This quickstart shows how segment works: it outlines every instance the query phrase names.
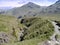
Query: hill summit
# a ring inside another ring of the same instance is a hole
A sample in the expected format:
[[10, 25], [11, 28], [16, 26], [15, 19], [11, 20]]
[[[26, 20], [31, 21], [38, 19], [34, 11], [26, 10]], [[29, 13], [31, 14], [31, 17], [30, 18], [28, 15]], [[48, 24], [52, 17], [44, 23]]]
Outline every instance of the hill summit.
[[20, 7], [14, 8], [5, 12], [4, 14], [9, 15], [13, 15], [17, 17], [22, 16], [32, 16], [44, 14], [43, 15], [46, 13], [47, 14], [60, 14], [60, 0], [59, 0], [57, 1], [53, 4], [47, 7], [43, 6], [40, 6], [32, 2], [28, 2], [28, 3]]

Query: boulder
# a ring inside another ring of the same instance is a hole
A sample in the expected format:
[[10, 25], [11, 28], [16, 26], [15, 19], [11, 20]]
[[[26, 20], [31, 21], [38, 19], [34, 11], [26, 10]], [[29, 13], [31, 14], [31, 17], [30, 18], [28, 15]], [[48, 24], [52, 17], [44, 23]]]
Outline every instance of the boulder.
[[8, 43], [10, 39], [8, 35], [4, 32], [0, 32], [0, 44], [3, 43]]

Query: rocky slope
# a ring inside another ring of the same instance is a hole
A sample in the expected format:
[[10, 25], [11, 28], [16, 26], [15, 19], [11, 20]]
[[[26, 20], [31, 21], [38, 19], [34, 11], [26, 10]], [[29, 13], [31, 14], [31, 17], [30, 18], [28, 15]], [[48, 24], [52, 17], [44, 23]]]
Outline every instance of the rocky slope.
[[30, 2], [26, 4], [21, 7], [14, 8], [5, 12], [4, 15], [6, 14], [7, 15], [12, 15], [17, 17], [22, 16], [34, 16], [44, 14], [42, 15], [47, 14], [60, 14], [60, 0], [57, 1], [57, 2], [47, 7], [43, 6], [40, 6], [34, 3]]
[[45, 12], [50, 13], [60, 13], [60, 0], [57, 1], [57, 2], [52, 5], [51, 5], [45, 9]]
[[40, 6], [35, 4], [31, 2], [30, 2], [26, 4], [21, 7], [14, 8], [6, 12], [6, 14], [11, 15], [18, 16], [31, 15], [36, 15], [37, 12], [40, 11], [41, 7]]

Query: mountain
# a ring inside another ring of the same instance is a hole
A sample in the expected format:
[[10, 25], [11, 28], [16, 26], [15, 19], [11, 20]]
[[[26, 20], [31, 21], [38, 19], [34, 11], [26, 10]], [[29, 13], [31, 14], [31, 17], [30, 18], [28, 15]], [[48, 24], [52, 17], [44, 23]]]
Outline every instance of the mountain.
[[47, 14], [58, 14], [56, 13], [60, 14], [60, 0], [58, 0], [58, 1], [51, 5], [47, 7], [45, 6], [40, 6], [34, 3], [30, 2], [29, 2], [21, 7], [17, 7], [9, 10], [4, 13], [4, 14], [8, 15], [12, 15], [18, 17], [27, 16], [25, 15], [30, 16], [42, 15], [43, 14], [44, 16], [45, 12]]
[[42, 10], [42, 7], [38, 5], [31, 2], [30, 2], [26, 4], [21, 7], [14, 8], [6, 12], [5, 14], [17, 16], [22, 16], [31, 15], [35, 15], [40, 11]]
[[12, 8], [13, 7], [0, 7], [1, 10], [8, 10]]
[[13, 7], [0, 7], [0, 14], [2, 14], [6, 12], [6, 11], [11, 9]]
[[57, 2], [49, 6], [45, 9], [45, 12], [50, 13], [60, 13], [60, 0], [57, 1]]

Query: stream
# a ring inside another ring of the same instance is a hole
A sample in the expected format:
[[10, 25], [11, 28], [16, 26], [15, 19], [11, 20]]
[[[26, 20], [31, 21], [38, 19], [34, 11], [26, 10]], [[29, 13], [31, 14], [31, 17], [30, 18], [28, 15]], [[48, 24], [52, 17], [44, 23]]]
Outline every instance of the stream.
[[60, 28], [57, 24], [57, 22], [51, 21], [52, 25], [53, 23], [54, 29], [54, 34], [49, 38], [52, 40], [49, 41], [48, 39], [48, 43], [50, 43], [50, 45], [56, 45], [56, 44], [60, 45], [60, 41], [58, 41], [56, 40], [56, 36], [57, 34], [60, 35], [60, 31], [59, 30]]

